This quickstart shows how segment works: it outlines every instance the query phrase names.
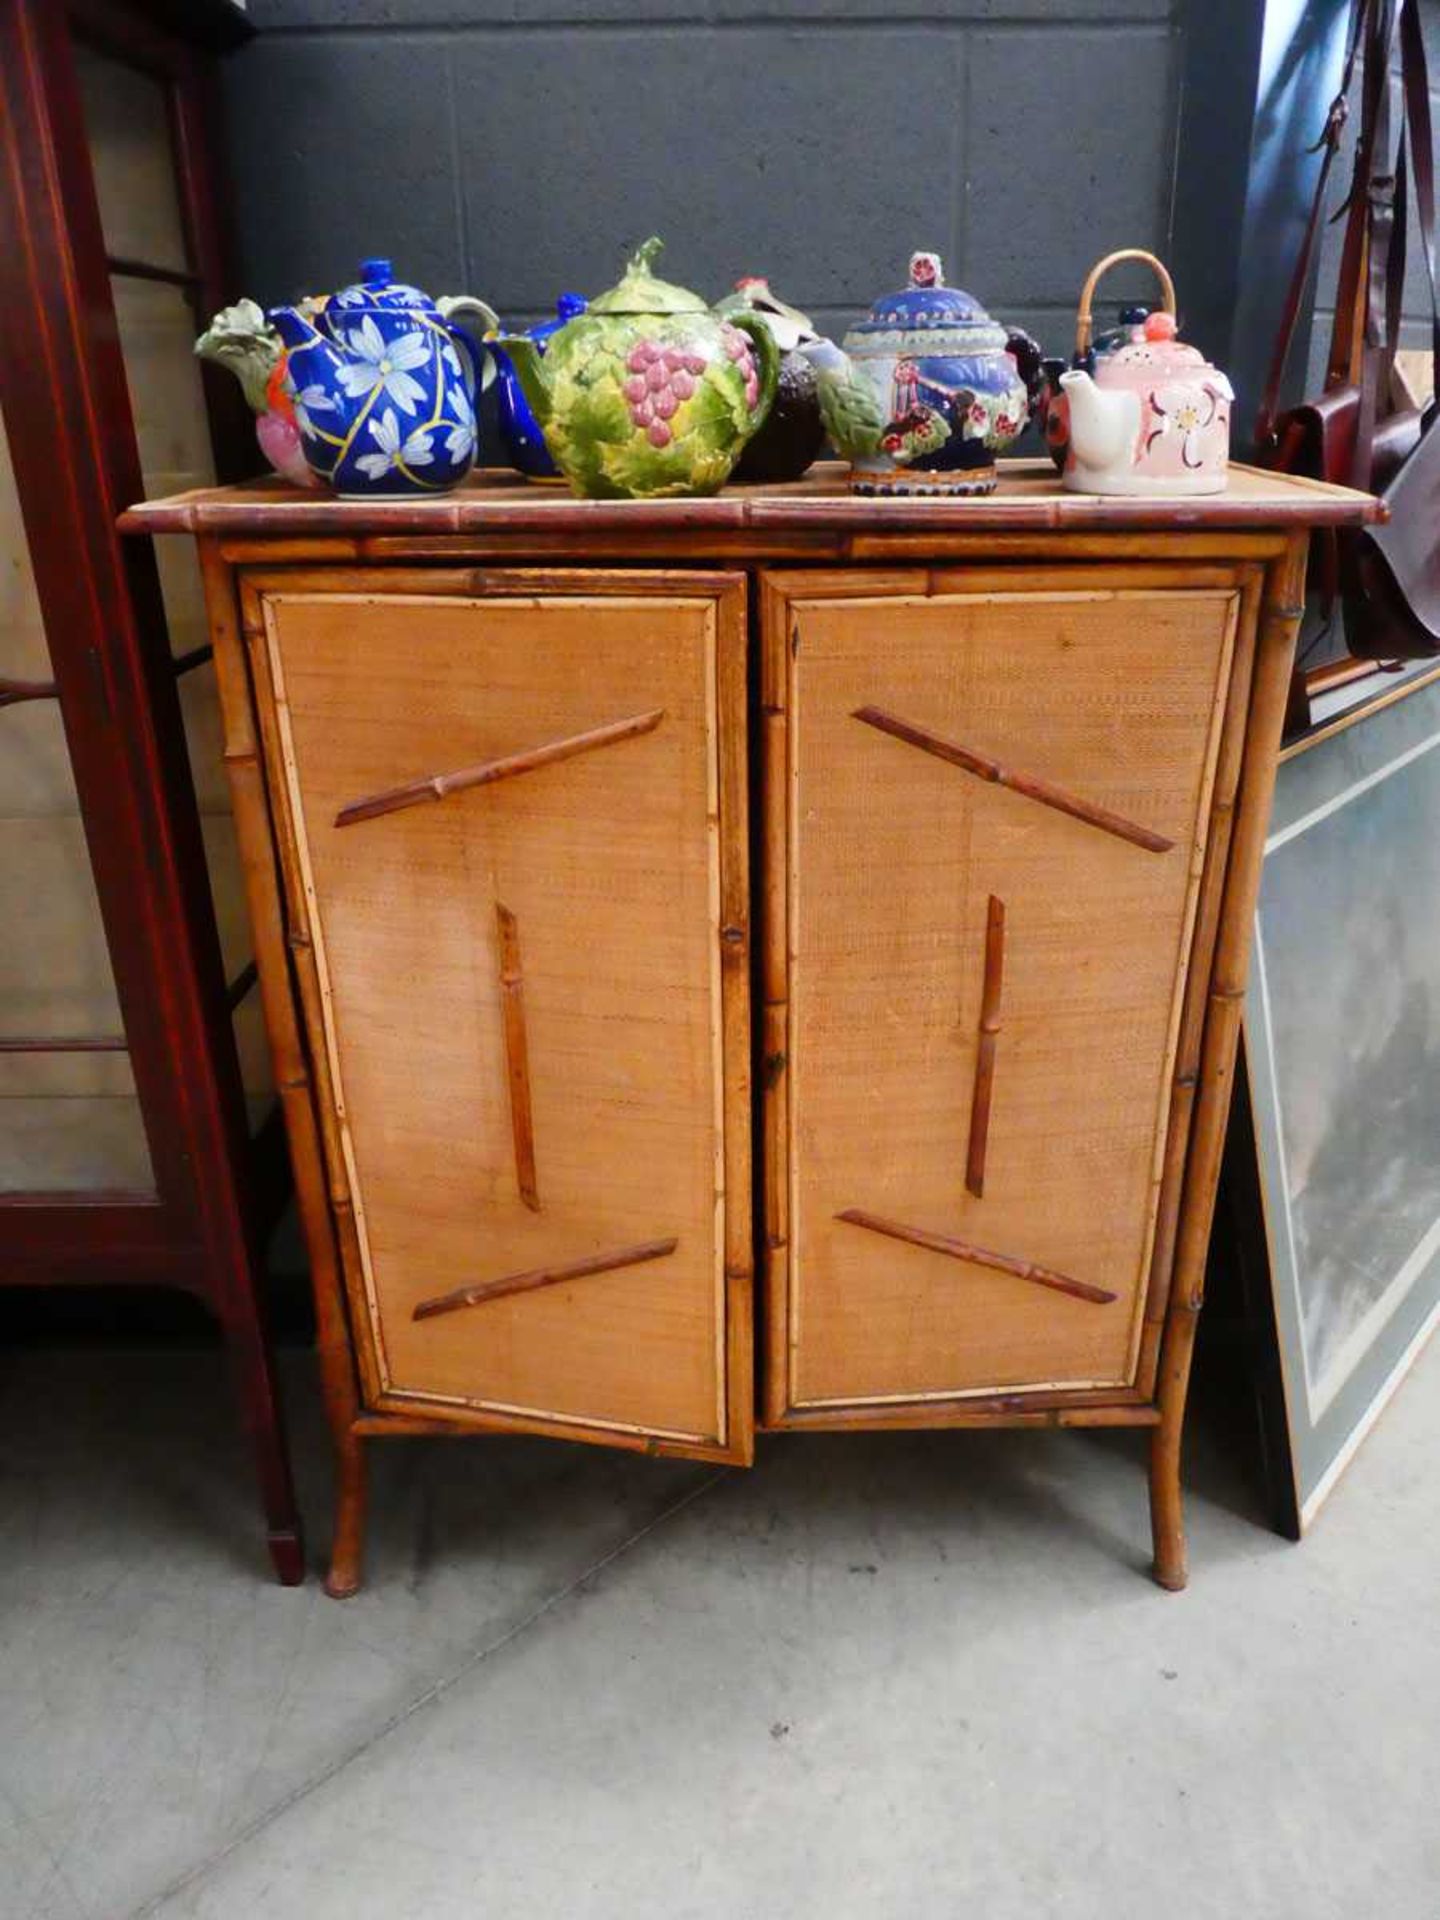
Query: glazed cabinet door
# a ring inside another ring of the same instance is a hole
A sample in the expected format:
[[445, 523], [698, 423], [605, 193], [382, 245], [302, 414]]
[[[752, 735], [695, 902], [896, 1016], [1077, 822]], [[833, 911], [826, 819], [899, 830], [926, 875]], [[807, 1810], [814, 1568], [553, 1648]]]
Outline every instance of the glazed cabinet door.
[[1193, 951], [1206, 940], [1206, 854], [1217, 762], [1233, 788], [1240, 727], [1225, 725], [1239, 638], [1252, 630], [1256, 581], [1245, 568], [1146, 566], [770, 577], [764, 592], [765, 836], [771, 867], [764, 949], [768, 1295], [767, 1417], [825, 1422], [974, 1414], [981, 1400], [1014, 1408], [1146, 1395], [1183, 1158], [1189, 1077], [1175, 1066], [1180, 1029], [1198, 1047], [1200, 1001], [1187, 994]]
[[747, 1459], [751, 1442], [744, 586], [735, 576], [377, 571], [244, 576], [243, 599], [271, 792], [365, 1396], [374, 1407], [729, 1459]]

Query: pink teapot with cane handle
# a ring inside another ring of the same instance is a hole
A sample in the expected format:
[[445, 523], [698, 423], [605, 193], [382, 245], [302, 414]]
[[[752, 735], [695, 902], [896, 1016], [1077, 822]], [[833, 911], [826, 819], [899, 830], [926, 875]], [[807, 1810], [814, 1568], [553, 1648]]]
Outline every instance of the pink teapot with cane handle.
[[[1189, 496], [1221, 492], [1227, 484], [1230, 413], [1234, 396], [1229, 379], [1196, 348], [1179, 340], [1173, 281], [1163, 264], [1147, 251], [1128, 249], [1107, 255], [1091, 271], [1082, 290], [1077, 321], [1076, 352], [1071, 367], [1053, 377], [1045, 430], [1053, 453], [1064, 447], [1064, 485], [1079, 491], [1108, 495]], [[1159, 309], [1126, 308], [1120, 326], [1097, 339], [1093, 337], [1092, 300], [1099, 278], [1115, 263], [1133, 259], [1150, 264], [1161, 284], [1163, 304]]]

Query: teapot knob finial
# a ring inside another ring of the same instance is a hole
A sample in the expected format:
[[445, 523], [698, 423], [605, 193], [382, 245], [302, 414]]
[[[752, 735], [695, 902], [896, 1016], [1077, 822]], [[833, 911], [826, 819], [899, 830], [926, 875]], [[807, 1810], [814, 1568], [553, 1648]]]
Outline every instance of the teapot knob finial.
[[1178, 324], [1175, 316], [1168, 311], [1160, 310], [1149, 314], [1143, 323], [1145, 339], [1156, 342], [1169, 341], [1175, 338], [1178, 331]]
[[940, 256], [936, 252], [918, 251], [911, 255], [909, 273], [911, 286], [927, 288], [943, 285], [943, 269]]
[[393, 277], [392, 263], [388, 258], [374, 257], [363, 261], [361, 265], [361, 278], [363, 283], [369, 286], [389, 284]]

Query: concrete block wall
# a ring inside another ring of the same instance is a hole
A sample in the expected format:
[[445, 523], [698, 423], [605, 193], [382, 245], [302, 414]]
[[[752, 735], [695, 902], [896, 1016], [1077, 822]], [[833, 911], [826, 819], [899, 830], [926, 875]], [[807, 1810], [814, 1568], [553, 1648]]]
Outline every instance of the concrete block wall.
[[744, 272], [768, 273], [777, 289], [834, 331], [900, 279], [914, 247], [938, 247], [952, 281], [971, 288], [998, 316], [1030, 326], [1052, 351], [1068, 351], [1078, 286], [1095, 257], [1116, 246], [1169, 247], [1181, 57], [1177, 0], [250, 0], [258, 37], [226, 63], [227, 110], [245, 289], [266, 303], [346, 282], [364, 254], [389, 254], [403, 275], [434, 292], [479, 292], [513, 322], [530, 322], [566, 287], [593, 294], [615, 282], [627, 249], [653, 231], [668, 241], [661, 271], [713, 298]]

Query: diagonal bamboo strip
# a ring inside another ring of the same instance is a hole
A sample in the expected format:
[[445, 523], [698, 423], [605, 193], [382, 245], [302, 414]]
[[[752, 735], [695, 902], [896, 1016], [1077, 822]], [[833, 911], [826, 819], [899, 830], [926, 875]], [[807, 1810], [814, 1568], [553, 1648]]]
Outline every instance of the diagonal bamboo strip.
[[497, 901], [496, 910], [499, 934], [500, 976], [507, 1071], [517, 1178], [522, 1201], [533, 1211], [540, 1211], [531, 1100], [527, 1036], [517, 918], [509, 908]]
[[998, 1039], [1001, 1027], [1005, 934], [1005, 908], [1003, 900], [991, 894], [988, 902], [980, 1021], [965, 1184], [974, 1197], [983, 1198], [984, 1176]]
[[664, 716], [663, 708], [636, 715], [455, 772], [425, 776], [348, 804], [336, 815], [335, 824], [339, 828], [377, 817], [429, 800], [441, 800], [452, 794], [534, 770], [600, 747], [654, 731]]
[[676, 1251], [679, 1239], [670, 1237], [584, 1258], [554, 1266], [507, 1275], [422, 1301], [413, 1310], [412, 1318], [417, 1321], [517, 1294], [668, 1256]]
[[982, 779], [1001, 786], [1111, 834], [1152, 853], [1166, 853], [1174, 848], [1174, 841], [1090, 801], [1074, 795], [1042, 779], [1005, 767], [994, 759], [871, 705], [854, 710], [852, 717]]
[[1019, 1258], [979, 1247], [955, 1238], [886, 1219], [861, 1209], [848, 1209], [835, 1216], [840, 1220], [901, 1241], [1014, 1276], [1094, 1304], [1109, 1304], [1117, 1298], [1116, 1294], [1045, 1267]]

